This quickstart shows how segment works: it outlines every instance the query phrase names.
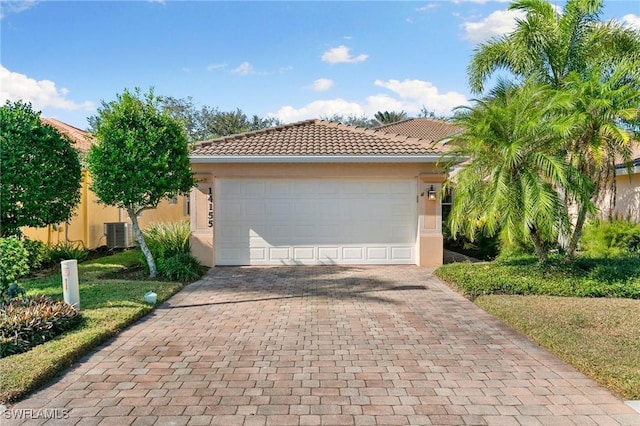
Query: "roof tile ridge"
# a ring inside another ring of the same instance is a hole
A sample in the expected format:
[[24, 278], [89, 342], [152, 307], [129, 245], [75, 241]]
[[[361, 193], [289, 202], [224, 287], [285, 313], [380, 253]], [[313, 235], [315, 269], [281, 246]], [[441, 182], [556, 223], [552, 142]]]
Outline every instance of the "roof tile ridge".
[[378, 126], [374, 127], [374, 129], [382, 129], [386, 127], [388, 127], [399, 124], [415, 120], [421, 117], [411, 117], [398, 121], [392, 123], [382, 124]]
[[201, 141], [197, 141], [194, 143], [194, 147], [201, 147], [210, 146], [214, 143], [218, 143], [241, 139], [258, 134], [265, 133], [270, 133], [284, 129], [297, 127], [312, 124], [317, 120], [312, 119], [284, 124], [261, 129], [258, 129], [240, 133], [223, 136], [215, 138], [207, 139]]
[[68, 127], [69, 128], [87, 135], [93, 136], [90, 132], [79, 128], [70, 124], [66, 123], [54, 118], [48, 117], [41, 117], [43, 121], [55, 122], [56, 123], [64, 127]]

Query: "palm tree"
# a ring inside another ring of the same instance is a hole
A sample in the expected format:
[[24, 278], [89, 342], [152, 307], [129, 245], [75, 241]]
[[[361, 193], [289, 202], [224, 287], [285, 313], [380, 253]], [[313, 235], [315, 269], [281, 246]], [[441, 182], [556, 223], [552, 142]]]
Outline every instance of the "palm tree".
[[501, 231], [509, 242], [531, 240], [540, 263], [546, 262], [549, 249], [568, 226], [567, 208], [557, 188], [561, 188], [587, 205], [592, 185], [565, 159], [561, 139], [572, 130], [575, 124], [574, 116], [557, 114], [572, 107], [568, 96], [530, 79], [524, 86], [519, 87], [512, 83], [501, 81], [487, 98], [475, 101], [475, 106], [460, 108], [454, 122], [466, 129], [452, 141], [458, 148], [453, 152], [459, 156], [470, 158], [469, 163], [444, 185], [456, 185], [456, 195], [448, 221], [453, 236], [463, 234], [473, 240], [479, 231], [491, 236]]
[[524, 19], [518, 20], [516, 28], [512, 33], [492, 39], [478, 46], [468, 69], [469, 84], [474, 92], [479, 93], [483, 91], [485, 82], [500, 68], [512, 73], [517, 78], [525, 78], [533, 77], [556, 88], [560, 88], [567, 75], [572, 72], [585, 73], [591, 65], [597, 64], [610, 65], [634, 55], [638, 61], [640, 48], [640, 36], [638, 32], [623, 26], [615, 21], [601, 22], [599, 17], [603, 7], [603, 0], [568, 0], [562, 12], [556, 11], [548, 0], [516, 0], [509, 6], [509, 10], [518, 10], [524, 13]]
[[378, 111], [374, 116], [375, 120], [381, 125], [391, 124], [400, 121], [407, 119], [407, 113], [404, 111]]
[[[568, 142], [567, 151], [569, 161], [575, 165], [582, 174], [591, 178], [594, 184], [591, 196], [593, 201], [601, 201], [608, 195], [610, 209], [607, 216], [611, 216], [615, 203], [616, 190], [615, 179], [615, 165], [621, 161], [629, 162], [631, 158], [633, 138], [640, 138], [640, 71], [632, 61], [624, 60], [613, 67], [608, 67], [604, 72], [601, 66], [593, 67], [585, 76], [572, 72], [566, 77], [563, 87], [573, 98], [573, 113], [578, 121], [577, 130]], [[567, 254], [572, 257], [576, 249], [588, 209], [579, 203], [575, 203], [578, 207], [575, 225], [567, 249]]]
[[[556, 89], [571, 92], [576, 100], [574, 111], [566, 113], [579, 115], [581, 123], [572, 134], [564, 136], [567, 159], [595, 183], [590, 201], [601, 200], [604, 193], [615, 194], [615, 160], [629, 161], [630, 152], [629, 133], [637, 132], [640, 124], [631, 111], [638, 98], [624, 91], [631, 89], [637, 90], [640, 85], [638, 70], [640, 66], [640, 32], [624, 27], [615, 21], [601, 22], [599, 17], [603, 7], [603, 0], [568, 0], [562, 12], [557, 11], [547, 0], [515, 0], [508, 9], [522, 11], [524, 15], [512, 33], [489, 41], [479, 46], [468, 68], [469, 83], [475, 92], [481, 92], [487, 80], [499, 69], [509, 70], [518, 80], [533, 78]], [[583, 205], [567, 194], [566, 201], [577, 205], [578, 215], [574, 218], [567, 249], [568, 256], [573, 256], [591, 202]]]

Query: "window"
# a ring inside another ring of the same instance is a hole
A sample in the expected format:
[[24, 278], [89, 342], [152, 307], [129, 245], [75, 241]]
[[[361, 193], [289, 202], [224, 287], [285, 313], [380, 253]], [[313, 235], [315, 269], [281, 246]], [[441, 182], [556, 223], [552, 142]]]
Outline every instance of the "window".
[[446, 192], [442, 198], [441, 207], [442, 205], [442, 221], [445, 223], [450, 213], [452, 207], [453, 197], [453, 191], [451, 188], [447, 188]]

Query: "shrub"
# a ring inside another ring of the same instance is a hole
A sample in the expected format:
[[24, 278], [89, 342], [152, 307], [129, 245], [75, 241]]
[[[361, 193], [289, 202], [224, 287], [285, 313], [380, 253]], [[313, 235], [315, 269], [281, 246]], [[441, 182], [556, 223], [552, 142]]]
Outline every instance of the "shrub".
[[589, 222], [583, 230], [580, 242], [580, 248], [590, 256], [599, 257], [609, 257], [624, 256], [636, 253], [640, 253], [640, 225], [633, 222], [628, 218], [625, 219], [620, 217], [605, 221], [597, 219]]
[[59, 262], [59, 261], [75, 259], [79, 261], [79, 262], [84, 260], [87, 258], [89, 251], [80, 244], [68, 241], [61, 241], [54, 245], [50, 250], [50, 258], [51, 262]]
[[44, 296], [39, 297], [16, 299], [3, 305], [0, 311], [0, 358], [27, 351], [32, 347], [52, 339], [56, 336], [75, 327], [81, 322], [82, 318], [79, 311], [72, 306], [61, 301]]
[[461, 253], [482, 260], [492, 260], [499, 254], [501, 245], [499, 237], [495, 236], [490, 237], [483, 234], [479, 233], [473, 242], [461, 234], [454, 239], [451, 234], [448, 226], [443, 223], [442, 232], [443, 230], [444, 246], [446, 249]]
[[21, 242], [15, 238], [10, 237], [8, 238], [0, 238], [0, 301], [7, 297], [7, 293], [10, 286], [19, 278], [29, 273], [28, 257], [28, 253]]
[[190, 253], [190, 243], [189, 239], [191, 234], [190, 225], [188, 221], [183, 221], [175, 223], [151, 223], [144, 232], [145, 241], [150, 245], [161, 247], [165, 257], [168, 258], [180, 253]]
[[[190, 226], [188, 221], [173, 223], [152, 223], [144, 232], [145, 241], [154, 258], [159, 275], [170, 278], [165, 272], [166, 266], [166, 261], [171, 258], [181, 255], [180, 260], [175, 260], [171, 266], [174, 270], [184, 269], [184, 265], [188, 265], [189, 261], [184, 256], [190, 256], [190, 243], [189, 239], [191, 233]], [[141, 264], [148, 272], [148, 267], [145, 256], [141, 254]], [[175, 276], [175, 270], [170, 275]]]
[[28, 264], [31, 269], [38, 269], [49, 264], [51, 261], [51, 256], [49, 248], [41, 241], [37, 240], [32, 240], [28, 238], [24, 238], [22, 241], [24, 247], [28, 253]]
[[202, 266], [200, 262], [190, 254], [183, 253], [179, 253], [167, 259], [164, 264], [163, 276], [173, 281], [188, 282], [194, 281], [198, 279], [202, 276]]

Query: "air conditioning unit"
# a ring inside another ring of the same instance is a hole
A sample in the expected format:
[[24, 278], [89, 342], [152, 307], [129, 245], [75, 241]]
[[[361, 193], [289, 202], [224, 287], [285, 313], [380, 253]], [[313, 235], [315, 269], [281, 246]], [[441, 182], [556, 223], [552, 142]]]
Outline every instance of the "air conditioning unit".
[[107, 248], [111, 249], [118, 248], [129, 248], [135, 246], [135, 239], [133, 230], [133, 226], [131, 223], [123, 222], [114, 222], [112, 223], [104, 223], [104, 232], [106, 236], [107, 244]]

